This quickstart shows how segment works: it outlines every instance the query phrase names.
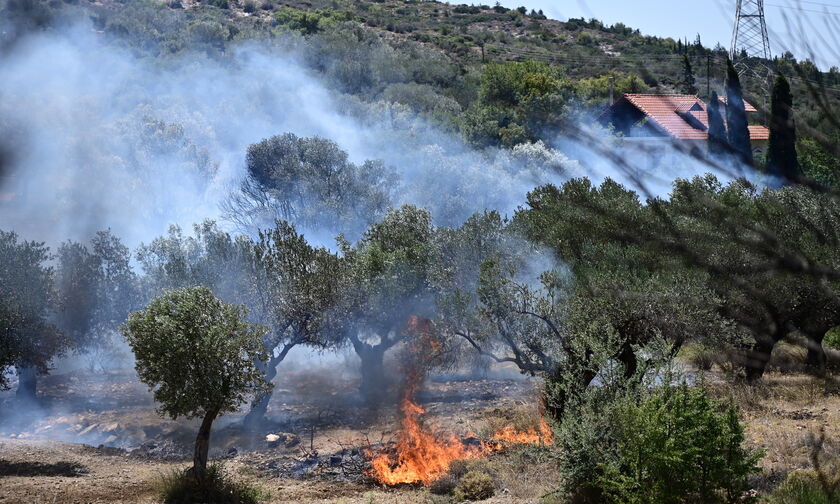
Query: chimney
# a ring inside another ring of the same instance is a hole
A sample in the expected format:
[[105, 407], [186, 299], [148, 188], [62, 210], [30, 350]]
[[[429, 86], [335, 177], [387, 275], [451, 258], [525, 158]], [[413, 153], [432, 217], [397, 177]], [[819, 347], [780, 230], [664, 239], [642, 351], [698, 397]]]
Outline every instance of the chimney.
[[609, 104], [610, 106], [614, 105], [614, 76], [612, 75], [610, 76], [609, 87]]

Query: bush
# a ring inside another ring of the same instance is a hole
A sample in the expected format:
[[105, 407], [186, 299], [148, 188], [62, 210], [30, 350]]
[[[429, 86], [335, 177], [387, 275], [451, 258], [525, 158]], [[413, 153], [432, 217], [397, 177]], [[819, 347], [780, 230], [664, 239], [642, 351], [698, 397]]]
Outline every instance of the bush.
[[447, 474], [434, 481], [429, 488], [431, 493], [437, 495], [452, 495], [458, 484], [458, 480], [451, 475]]
[[719, 359], [719, 354], [715, 349], [706, 345], [699, 343], [691, 343], [683, 346], [678, 356], [684, 361], [700, 370], [709, 371]]
[[455, 499], [460, 501], [467, 500], [482, 500], [490, 498], [494, 495], [494, 483], [492, 477], [486, 473], [478, 471], [470, 471], [462, 477], [454, 492]]
[[744, 434], [735, 408], [731, 405], [721, 411], [721, 405], [708, 397], [704, 385], [690, 387], [684, 385], [677, 387], [665, 387], [643, 402], [628, 402], [618, 405], [612, 418], [616, 431], [616, 457], [598, 466], [602, 474], [594, 484], [610, 502], [654, 502], [660, 504], [699, 502], [706, 504], [717, 502], [740, 502], [748, 488], [747, 476], [758, 471], [756, 464], [762, 455], [743, 448]]
[[828, 332], [825, 337], [823, 341], [823, 346], [831, 349], [840, 350], [840, 328], [835, 328]]
[[815, 470], [811, 469], [795, 471], [789, 474], [783, 483], [774, 491], [770, 500], [771, 504], [829, 504], [837, 502], [835, 496], [831, 496], [825, 486], [837, 486], [837, 482], [827, 482], [821, 481], [820, 474]]
[[176, 504], [206, 503], [231, 504], [255, 504], [270, 498], [265, 492], [246, 483], [233, 480], [224, 472], [221, 464], [210, 464], [203, 478], [197, 478], [190, 474], [176, 470], [161, 475], [155, 488], [162, 502]]

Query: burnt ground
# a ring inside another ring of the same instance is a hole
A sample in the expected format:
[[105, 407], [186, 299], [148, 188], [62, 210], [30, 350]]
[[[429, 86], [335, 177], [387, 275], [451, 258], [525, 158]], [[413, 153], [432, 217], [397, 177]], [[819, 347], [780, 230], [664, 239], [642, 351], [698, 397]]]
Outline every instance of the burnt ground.
[[[15, 401], [13, 391], [0, 393], [0, 503], [56, 503], [155, 502], [154, 485], [160, 474], [188, 466], [198, 421], [163, 418], [156, 413], [152, 396], [130, 369], [103, 373], [80, 371], [47, 376], [39, 384], [39, 406], [24, 408]], [[268, 415], [270, 423], [256, 431], [245, 431], [241, 424], [243, 413], [227, 415], [214, 424], [210, 458], [222, 460], [227, 470], [268, 490], [274, 502], [379, 502], [427, 502], [431, 496], [426, 489], [411, 487], [396, 489], [380, 488], [366, 476], [365, 450], [382, 446], [395, 439], [397, 430], [396, 406], [388, 403], [374, 412], [365, 406], [355, 388], [354, 375], [329, 369], [288, 366], [277, 382]], [[485, 377], [446, 375], [430, 377], [416, 399], [427, 410], [425, 425], [434, 430], [451, 433], [468, 440], [487, 435], [504, 425], [524, 426], [538, 418], [535, 408], [538, 392], [535, 383], [505, 369]], [[520, 498], [536, 499], [549, 483], [536, 485], [511, 473], [513, 484], [499, 489], [500, 502], [521, 502]], [[536, 462], [511, 454], [496, 454], [481, 463], [498, 475], [515, 468], [506, 459], [513, 457], [532, 466]], [[269, 433], [278, 436], [271, 444], [265, 439]], [[537, 473], [542, 477], [553, 472], [549, 469]]]
[[[161, 474], [188, 467], [197, 422], [158, 417], [150, 394], [130, 370], [105, 373], [73, 372], [46, 377], [40, 386], [40, 408], [23, 409], [13, 399], [13, 392], [0, 393], [0, 503], [156, 503], [154, 485]], [[211, 457], [223, 461], [227, 471], [270, 492], [271, 502], [408, 503], [448, 502], [421, 487], [383, 488], [366, 479], [363, 450], [392, 441], [396, 434], [396, 408], [389, 404], [374, 412], [365, 408], [354, 388], [354, 375], [290, 365], [281, 373], [269, 411], [270, 425], [253, 433], [241, 428], [242, 413], [225, 416], [214, 426]], [[717, 383], [721, 396], [734, 396], [746, 420], [749, 445], [768, 452], [761, 464], [763, 472], [754, 485], [760, 490], [769, 489], [792, 469], [808, 467], [812, 434], [824, 428], [830, 450], [840, 450], [840, 387], [836, 379], [819, 379], [801, 375], [770, 374], [761, 387], [749, 388]], [[427, 411], [426, 426], [467, 439], [484, 437], [503, 425], [526, 426], [537, 417], [537, 385], [512, 373], [497, 373], [487, 377], [441, 376], [429, 378], [417, 399]], [[474, 462], [495, 477], [498, 493], [488, 502], [537, 503], [556, 486], [559, 476], [553, 462], [544, 454], [513, 450]], [[272, 443], [266, 441], [267, 433], [278, 436]]]

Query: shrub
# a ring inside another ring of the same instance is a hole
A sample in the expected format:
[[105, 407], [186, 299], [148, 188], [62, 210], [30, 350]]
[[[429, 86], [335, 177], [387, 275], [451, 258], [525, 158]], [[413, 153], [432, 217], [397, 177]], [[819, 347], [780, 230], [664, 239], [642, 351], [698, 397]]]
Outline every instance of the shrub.
[[832, 483], [837, 486], [836, 482], [825, 482], [821, 481], [820, 473], [813, 469], [795, 471], [789, 474], [783, 483], [774, 491], [770, 500], [771, 504], [830, 504], [836, 502], [833, 496], [827, 491], [826, 486], [831, 486]]
[[494, 495], [494, 483], [492, 477], [486, 473], [478, 471], [471, 471], [463, 476], [455, 489], [454, 494], [456, 500], [481, 500], [489, 498]]
[[823, 346], [831, 349], [840, 350], [840, 328], [835, 328], [828, 332], [825, 337], [823, 341]]
[[458, 480], [451, 475], [447, 474], [436, 480], [432, 483], [429, 489], [432, 494], [439, 495], [452, 495], [458, 484]]
[[679, 355], [682, 360], [700, 370], [709, 371], [718, 360], [719, 358], [718, 352], [713, 348], [700, 343], [691, 343], [683, 346]]
[[176, 470], [161, 475], [156, 484], [156, 490], [162, 502], [184, 504], [203, 503], [255, 504], [270, 498], [265, 492], [244, 482], [235, 481], [225, 473], [221, 464], [211, 464], [203, 477], [197, 478], [190, 474]]
[[612, 420], [616, 427], [616, 457], [598, 466], [602, 474], [595, 483], [609, 502], [653, 502], [661, 504], [692, 502], [712, 503], [740, 501], [748, 488], [747, 476], [758, 471], [756, 464], [762, 455], [743, 448], [744, 434], [735, 407], [731, 405], [721, 411], [721, 404], [708, 397], [704, 386], [689, 387], [682, 385], [678, 387], [665, 387], [641, 403], [629, 401], [616, 407]]

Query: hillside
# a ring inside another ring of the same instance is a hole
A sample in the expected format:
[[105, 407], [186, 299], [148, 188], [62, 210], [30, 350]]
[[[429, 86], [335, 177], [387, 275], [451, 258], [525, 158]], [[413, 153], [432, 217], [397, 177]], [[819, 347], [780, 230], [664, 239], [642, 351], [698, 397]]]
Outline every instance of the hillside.
[[[49, 18], [77, 15], [82, 7], [100, 31], [117, 35], [136, 49], [157, 54], [175, 53], [199, 47], [222, 53], [227, 45], [252, 38], [275, 38], [288, 33], [321, 40], [316, 47], [321, 57], [340, 58], [354, 51], [365, 51], [383, 41], [395, 52], [403, 68], [399, 79], [389, 75], [378, 83], [344, 83], [343, 91], [365, 95], [366, 99], [383, 99], [402, 102], [421, 112], [429, 112], [427, 100], [397, 92], [385, 93], [387, 84], [397, 81], [430, 86], [443, 95], [458, 102], [461, 110], [467, 110], [478, 97], [478, 81], [484, 63], [531, 60], [562, 68], [563, 74], [579, 84], [576, 92], [586, 107], [597, 111], [607, 103], [609, 74], [617, 79], [616, 92], [639, 91], [658, 93], [680, 92], [685, 89], [684, 55], [691, 64], [698, 94], [706, 100], [709, 90], [722, 90], [725, 73], [726, 49], [704, 47], [700, 33], [692, 42], [643, 35], [639, 31], [622, 24], [606, 26], [596, 20], [571, 19], [565, 22], [549, 19], [539, 12], [482, 5], [453, 5], [434, 1], [378, 0], [341, 1], [337, 0], [207, 0], [170, 0], [167, 4], [141, 1], [57, 1], [25, 8], [35, 0], [10, 0], [6, 9], [29, 13], [17, 15], [36, 19], [29, 25], [45, 25]], [[836, 67], [822, 73], [810, 60], [798, 61], [788, 53], [774, 62], [758, 62], [774, 66], [792, 80], [796, 109], [802, 125], [829, 136], [837, 129], [820, 110], [837, 109], [840, 104], [840, 74]], [[745, 84], [748, 99], [760, 108], [768, 106], [760, 84], [748, 78]], [[374, 61], [378, 49], [371, 54], [356, 54], [373, 74], [377, 72], [377, 64], [394, 65], [395, 61]], [[350, 41], [340, 28], [348, 22], [363, 28]], [[332, 44], [342, 38], [343, 48]], [[429, 65], [447, 67], [430, 70]]]

